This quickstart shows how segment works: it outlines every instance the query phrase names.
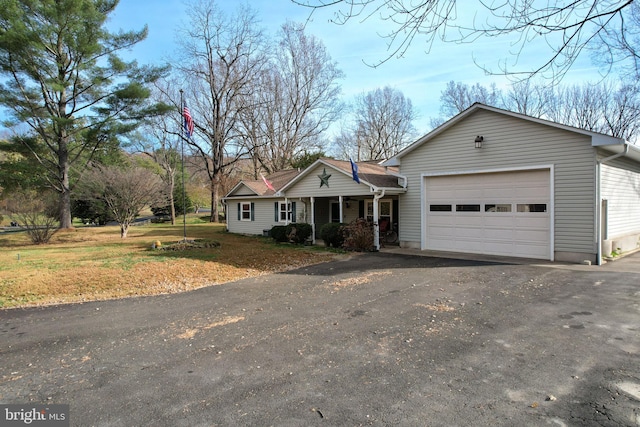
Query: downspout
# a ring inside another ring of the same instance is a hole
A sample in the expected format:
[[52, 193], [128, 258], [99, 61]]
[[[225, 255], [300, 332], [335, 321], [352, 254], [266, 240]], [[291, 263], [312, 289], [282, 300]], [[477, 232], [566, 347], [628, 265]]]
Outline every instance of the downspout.
[[376, 251], [380, 251], [379, 227], [379, 200], [385, 196], [385, 191], [383, 188], [382, 190], [374, 194], [373, 205], [374, 213], [373, 211], [374, 221], [374, 246]]
[[617, 158], [626, 156], [629, 152], [630, 146], [628, 142], [624, 142], [624, 152], [618, 153], [597, 161], [596, 180], [596, 221], [597, 261], [597, 265], [602, 265], [602, 243], [603, 245], [602, 236], [602, 207], [601, 184], [601, 168], [603, 164]]
[[312, 244], [315, 245], [316, 243], [316, 234], [315, 213], [315, 197], [311, 196], [310, 199], [311, 211], [311, 215], [312, 235]]
[[223, 198], [221, 201], [221, 202], [224, 206], [225, 218], [225, 222], [226, 230], [228, 233], [229, 229], [229, 224], [228, 226], [229, 220], [229, 216], [227, 200]]

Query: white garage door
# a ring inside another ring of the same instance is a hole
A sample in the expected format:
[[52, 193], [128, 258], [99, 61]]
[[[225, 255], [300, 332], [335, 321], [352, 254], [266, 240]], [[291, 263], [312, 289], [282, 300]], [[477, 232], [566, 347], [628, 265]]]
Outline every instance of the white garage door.
[[546, 259], [550, 259], [550, 170], [429, 177], [425, 177], [426, 199], [426, 249]]

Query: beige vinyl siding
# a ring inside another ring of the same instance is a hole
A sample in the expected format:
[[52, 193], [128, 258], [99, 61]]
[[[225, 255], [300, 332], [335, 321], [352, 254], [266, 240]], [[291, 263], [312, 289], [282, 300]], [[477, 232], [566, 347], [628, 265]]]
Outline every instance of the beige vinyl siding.
[[601, 171], [601, 198], [607, 200], [608, 208], [607, 220], [608, 226], [607, 237], [611, 239], [640, 232], [640, 165], [629, 162], [624, 159], [620, 159], [609, 164], [603, 164]]
[[232, 194], [229, 194], [230, 197], [241, 196], [245, 196], [243, 195], [250, 196], [254, 196], [257, 194], [256, 193], [245, 185], [242, 185], [236, 189]]
[[[408, 177], [408, 193], [399, 199], [402, 222], [400, 229], [400, 240], [414, 245], [420, 242], [421, 232], [421, 215], [425, 214], [421, 202], [421, 174], [495, 171], [553, 165], [555, 180], [554, 190], [555, 216], [555, 251], [595, 253], [594, 209], [595, 191], [595, 153], [590, 143], [590, 137], [521, 119], [485, 110], [478, 110], [450, 128], [418, 147], [401, 160], [400, 173]], [[478, 134], [484, 136], [483, 149], [474, 149], [474, 139]]]
[[[249, 199], [241, 200], [236, 199], [227, 201], [228, 213], [228, 219], [227, 223], [229, 231], [235, 233], [262, 235], [264, 229], [270, 229], [275, 225], [283, 225], [282, 223], [278, 224], [275, 220], [274, 207], [274, 203], [284, 199]], [[239, 221], [237, 213], [237, 203], [254, 203], [254, 221]]]
[[[300, 197], [307, 197], [311, 195], [318, 197], [336, 197], [340, 195], [347, 195], [351, 196], [360, 195], [370, 195], [369, 186], [364, 184], [359, 184], [352, 180], [352, 176], [346, 174], [331, 167], [320, 164], [285, 191], [287, 198]], [[328, 179], [329, 187], [325, 185], [320, 187], [321, 180], [318, 176], [322, 174], [325, 169], [327, 174], [332, 176]]]

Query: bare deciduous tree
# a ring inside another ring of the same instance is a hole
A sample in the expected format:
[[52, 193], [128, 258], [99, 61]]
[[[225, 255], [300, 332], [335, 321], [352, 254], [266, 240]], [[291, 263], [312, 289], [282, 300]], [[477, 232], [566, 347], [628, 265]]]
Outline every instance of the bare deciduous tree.
[[500, 106], [501, 93], [493, 83], [488, 89], [478, 83], [471, 86], [458, 82], [450, 81], [441, 93], [440, 100], [441, 101], [440, 112], [441, 116], [431, 120], [431, 124], [434, 128], [440, 125], [453, 116], [467, 109], [473, 104], [477, 102], [493, 106]]
[[233, 16], [226, 16], [211, 0], [202, 0], [189, 6], [189, 26], [184, 29], [184, 35], [180, 40], [182, 56], [178, 68], [187, 87], [185, 91], [187, 102], [195, 123], [195, 134], [188, 142], [202, 159], [210, 181], [211, 203], [211, 222], [218, 222], [218, 209], [221, 177], [242, 155], [239, 127], [240, 118], [246, 110], [253, 108], [251, 94], [255, 90], [254, 79], [259, 76], [266, 61], [264, 50], [264, 38], [259, 28], [256, 14], [247, 7], [240, 7]]
[[140, 167], [133, 167], [125, 168], [118, 166], [97, 166], [86, 171], [79, 186], [79, 193], [86, 199], [103, 201], [107, 206], [120, 226], [120, 232], [121, 238], [126, 238], [130, 225], [145, 207], [166, 203], [168, 199], [166, 186], [158, 175], [147, 169]]
[[335, 23], [343, 24], [352, 19], [362, 21], [378, 19], [387, 24], [390, 30], [381, 36], [388, 40], [388, 53], [378, 64], [397, 56], [402, 56], [417, 39], [423, 39], [428, 53], [433, 44], [439, 40], [445, 42], [470, 43], [482, 37], [509, 37], [509, 50], [504, 56], [521, 55], [533, 38], [543, 38], [549, 47], [549, 55], [540, 59], [532, 68], [520, 70], [507, 67], [507, 60], [499, 65], [501, 73], [521, 74], [527, 77], [537, 74], [544, 74], [553, 79], [561, 78], [564, 74], [586, 50], [600, 50], [599, 57], [606, 68], [618, 63], [626, 65], [636, 76], [640, 75], [639, 60], [640, 6], [631, 0], [612, 1], [584, 0], [529, 1], [525, 0], [483, 1], [475, 3], [473, 14], [458, 10], [456, 0], [293, 0], [297, 4], [311, 8], [330, 8], [335, 10]]
[[8, 202], [7, 210], [10, 212], [10, 217], [21, 227], [25, 229], [32, 243], [37, 244], [45, 244], [49, 242], [58, 229], [59, 220], [57, 218], [56, 209], [52, 209], [55, 205], [53, 202], [55, 198], [55, 194], [51, 191], [43, 193], [36, 190], [18, 190], [13, 193], [11, 198]]
[[411, 101], [399, 90], [388, 87], [384, 87], [356, 96], [352, 105], [350, 117], [342, 121], [339, 132], [333, 139], [334, 150], [341, 158], [353, 158], [359, 161], [389, 159], [412, 141], [416, 132], [412, 122], [419, 116], [413, 108]]
[[513, 83], [511, 87], [501, 99], [501, 103], [504, 109], [535, 117], [548, 117], [551, 109], [554, 103], [554, 91], [544, 85], [536, 83], [528, 79]]
[[[626, 139], [632, 141], [636, 139], [640, 130], [640, 92], [637, 84], [615, 83], [607, 80], [596, 84], [586, 83], [579, 85], [566, 86], [560, 85], [554, 89], [527, 80], [515, 83], [507, 92], [488, 105], [579, 128]], [[472, 89], [465, 84], [451, 82], [442, 93], [441, 100], [443, 104], [440, 111], [447, 112], [451, 115], [431, 122], [438, 124], [469, 107], [474, 102], [484, 102], [480, 100], [459, 104], [457, 96], [450, 96], [453, 88], [455, 94], [468, 92]], [[477, 83], [473, 87], [484, 92], [489, 92]]]
[[140, 151], [152, 161], [161, 171], [159, 175], [167, 187], [170, 208], [171, 224], [174, 225], [176, 220], [176, 215], [174, 195], [174, 191], [177, 179], [184, 180], [184, 177], [180, 178], [181, 174], [182, 160], [181, 162], [182, 149], [179, 138], [171, 129], [176, 127], [174, 121], [169, 116], [161, 116], [155, 118], [143, 127], [144, 135], [140, 134], [135, 135], [140, 147]]
[[387, 86], [355, 97], [355, 132], [352, 137], [354, 138], [357, 151], [357, 160], [378, 160], [387, 159], [393, 156], [409, 143], [415, 134], [415, 129], [412, 123], [416, 118], [417, 114], [412, 105], [411, 100], [405, 97], [401, 91]]
[[640, 127], [640, 94], [637, 85], [625, 84], [614, 84], [610, 82], [603, 82], [596, 85], [588, 84], [559, 87], [556, 91], [554, 108], [550, 109], [546, 117], [557, 122], [596, 132], [607, 134], [633, 141], [637, 138]]
[[290, 167], [293, 159], [304, 153], [321, 149], [321, 134], [336, 120], [341, 108], [338, 97], [340, 92], [338, 80], [344, 76], [331, 58], [322, 42], [313, 36], [305, 34], [303, 25], [288, 22], [283, 24], [276, 44], [273, 49], [274, 53], [267, 67], [260, 76], [253, 97], [253, 109], [245, 110], [246, 114], [243, 118], [246, 139], [256, 166], [270, 173]]

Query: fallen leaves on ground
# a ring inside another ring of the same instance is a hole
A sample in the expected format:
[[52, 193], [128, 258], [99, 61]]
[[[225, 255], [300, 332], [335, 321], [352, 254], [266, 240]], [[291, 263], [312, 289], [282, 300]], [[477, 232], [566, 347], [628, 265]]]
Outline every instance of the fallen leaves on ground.
[[336, 254], [312, 248], [285, 244], [277, 245], [270, 239], [260, 237], [235, 235], [224, 231], [224, 224], [204, 224], [189, 227], [189, 232], [195, 237], [219, 243], [177, 251], [152, 250], [156, 241], [161, 241], [164, 246], [180, 241], [183, 226], [167, 226], [155, 225], [135, 227], [126, 239], [120, 239], [118, 227], [84, 228], [57, 234], [50, 244], [35, 246], [22, 241], [10, 241], [0, 248], [0, 308], [6, 308], [99, 300], [136, 296], [176, 293], [266, 274], [294, 269], [332, 259]]

